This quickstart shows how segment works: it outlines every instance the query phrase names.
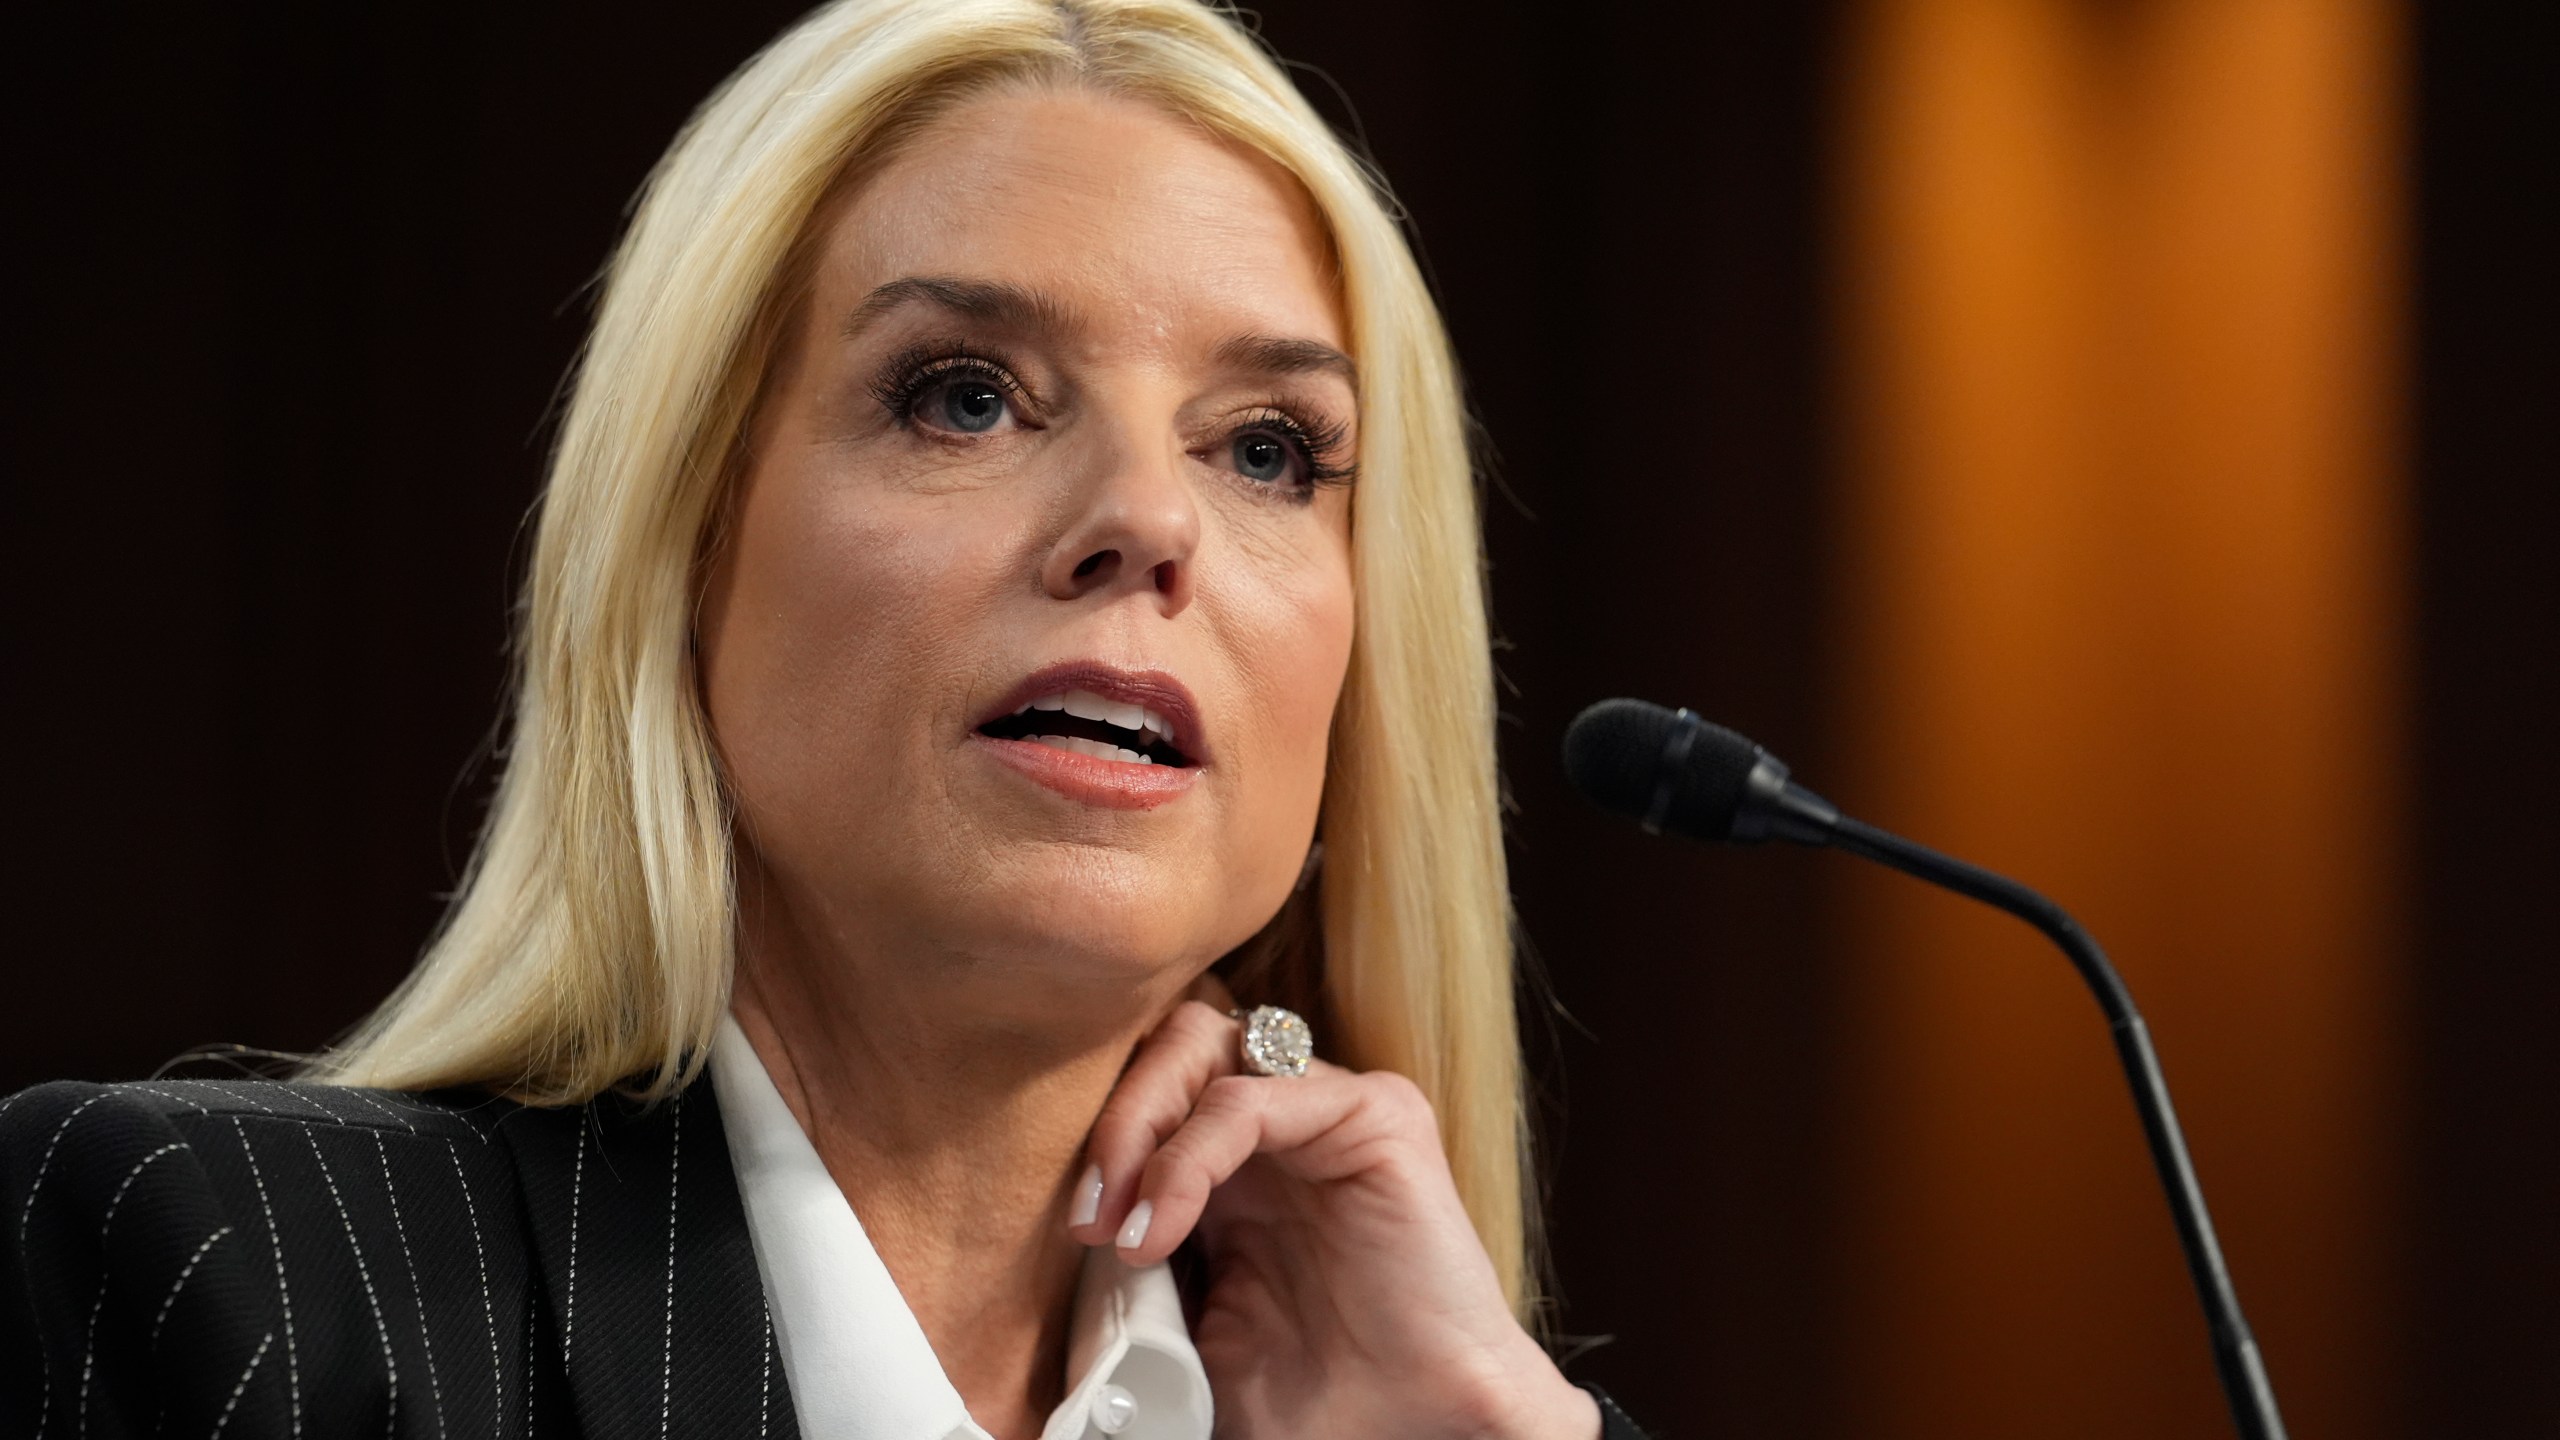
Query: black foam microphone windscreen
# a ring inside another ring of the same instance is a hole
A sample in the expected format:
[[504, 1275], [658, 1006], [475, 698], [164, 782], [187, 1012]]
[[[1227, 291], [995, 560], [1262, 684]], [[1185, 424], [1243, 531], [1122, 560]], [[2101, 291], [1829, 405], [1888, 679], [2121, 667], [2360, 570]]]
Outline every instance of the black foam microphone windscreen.
[[1598, 806], [1649, 827], [1715, 843], [1731, 839], [1749, 779], [1763, 752], [1746, 737], [1691, 714], [1633, 698], [1601, 700], [1587, 708], [1568, 726], [1563, 743], [1563, 766], [1576, 789]]

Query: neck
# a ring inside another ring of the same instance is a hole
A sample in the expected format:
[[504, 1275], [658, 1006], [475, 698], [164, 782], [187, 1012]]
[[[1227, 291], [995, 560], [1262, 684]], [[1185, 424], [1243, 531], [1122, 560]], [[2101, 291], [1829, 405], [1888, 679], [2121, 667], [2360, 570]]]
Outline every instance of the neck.
[[1170, 999], [1063, 1033], [996, 1017], [969, 992], [987, 983], [973, 965], [883, 964], [883, 957], [803, 944], [797, 934], [767, 924], [742, 932], [733, 1013], [778, 1090], [851, 1206], [974, 1419], [994, 1437], [1035, 1436], [1063, 1394], [1068, 1328], [1083, 1248], [1066, 1234], [1066, 1217], [1089, 1131], [1135, 1044]]

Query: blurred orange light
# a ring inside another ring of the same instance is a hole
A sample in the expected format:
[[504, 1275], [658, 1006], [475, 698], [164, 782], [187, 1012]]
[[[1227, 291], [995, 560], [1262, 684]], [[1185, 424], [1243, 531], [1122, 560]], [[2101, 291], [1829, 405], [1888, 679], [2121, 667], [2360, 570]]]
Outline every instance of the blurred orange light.
[[[2395, 1292], [2381, 1243], [2392, 1218], [2394, 989], [2403, 657], [2401, 16], [2382, 0], [1873, 0], [1855, 10], [1840, 129], [1846, 498], [1841, 510], [1844, 776], [1833, 796], [1878, 821], [2024, 878], [2069, 905], [2111, 949], [2153, 1022], [2236, 1275], [2297, 1435], [2378, 1436], [2395, 1428], [2386, 1356]], [[1845, 893], [1866, 999], [1842, 1155], [1849, 1304], [1847, 1432], [1869, 1438], [2227, 1435], [2191, 1294], [2098, 1018], [2064, 967], [2021, 928], [1885, 876], [1859, 876]]]

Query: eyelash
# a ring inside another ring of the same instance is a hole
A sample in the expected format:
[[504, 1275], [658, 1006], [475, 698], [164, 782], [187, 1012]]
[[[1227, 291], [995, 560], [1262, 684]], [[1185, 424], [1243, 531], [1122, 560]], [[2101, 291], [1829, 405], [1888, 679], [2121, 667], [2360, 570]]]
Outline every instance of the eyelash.
[[884, 368], [881, 378], [870, 387], [873, 396], [902, 428], [912, 428], [918, 402], [934, 387], [951, 379], [966, 378], [981, 380], [1006, 395], [1018, 408], [1031, 408], [1031, 395], [999, 358], [976, 354], [964, 347], [915, 346], [899, 354]]
[[1230, 428], [1224, 443], [1232, 444], [1236, 438], [1252, 430], [1276, 431], [1295, 450], [1304, 473], [1304, 484], [1294, 488], [1301, 498], [1320, 488], [1350, 483], [1356, 479], [1357, 464], [1339, 458], [1347, 447], [1348, 427], [1335, 420], [1304, 420], [1275, 400], [1262, 402]]
[[[965, 347], [915, 346], [895, 357], [869, 391], [901, 428], [913, 429], [918, 405], [935, 387], [955, 379], [978, 379], [1003, 393], [1018, 407], [1031, 408], [1033, 396], [998, 357], [974, 353]], [[1268, 430], [1281, 436], [1296, 452], [1305, 483], [1291, 488], [1295, 498], [1308, 498], [1318, 488], [1351, 483], [1357, 477], [1357, 463], [1337, 459], [1347, 447], [1348, 427], [1338, 421], [1302, 418], [1277, 399], [1269, 399], [1252, 408], [1232, 425], [1221, 443], [1229, 444], [1251, 430]]]

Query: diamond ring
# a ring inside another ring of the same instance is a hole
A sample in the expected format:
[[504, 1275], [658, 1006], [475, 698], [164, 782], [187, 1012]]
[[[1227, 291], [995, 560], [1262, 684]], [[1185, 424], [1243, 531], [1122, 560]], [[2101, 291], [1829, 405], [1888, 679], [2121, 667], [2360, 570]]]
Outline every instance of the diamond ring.
[[1243, 1065], [1250, 1073], [1266, 1076], [1297, 1078], [1306, 1075], [1313, 1052], [1312, 1032], [1306, 1021], [1294, 1012], [1281, 1007], [1266, 1005], [1236, 1015], [1245, 1022], [1240, 1044]]

